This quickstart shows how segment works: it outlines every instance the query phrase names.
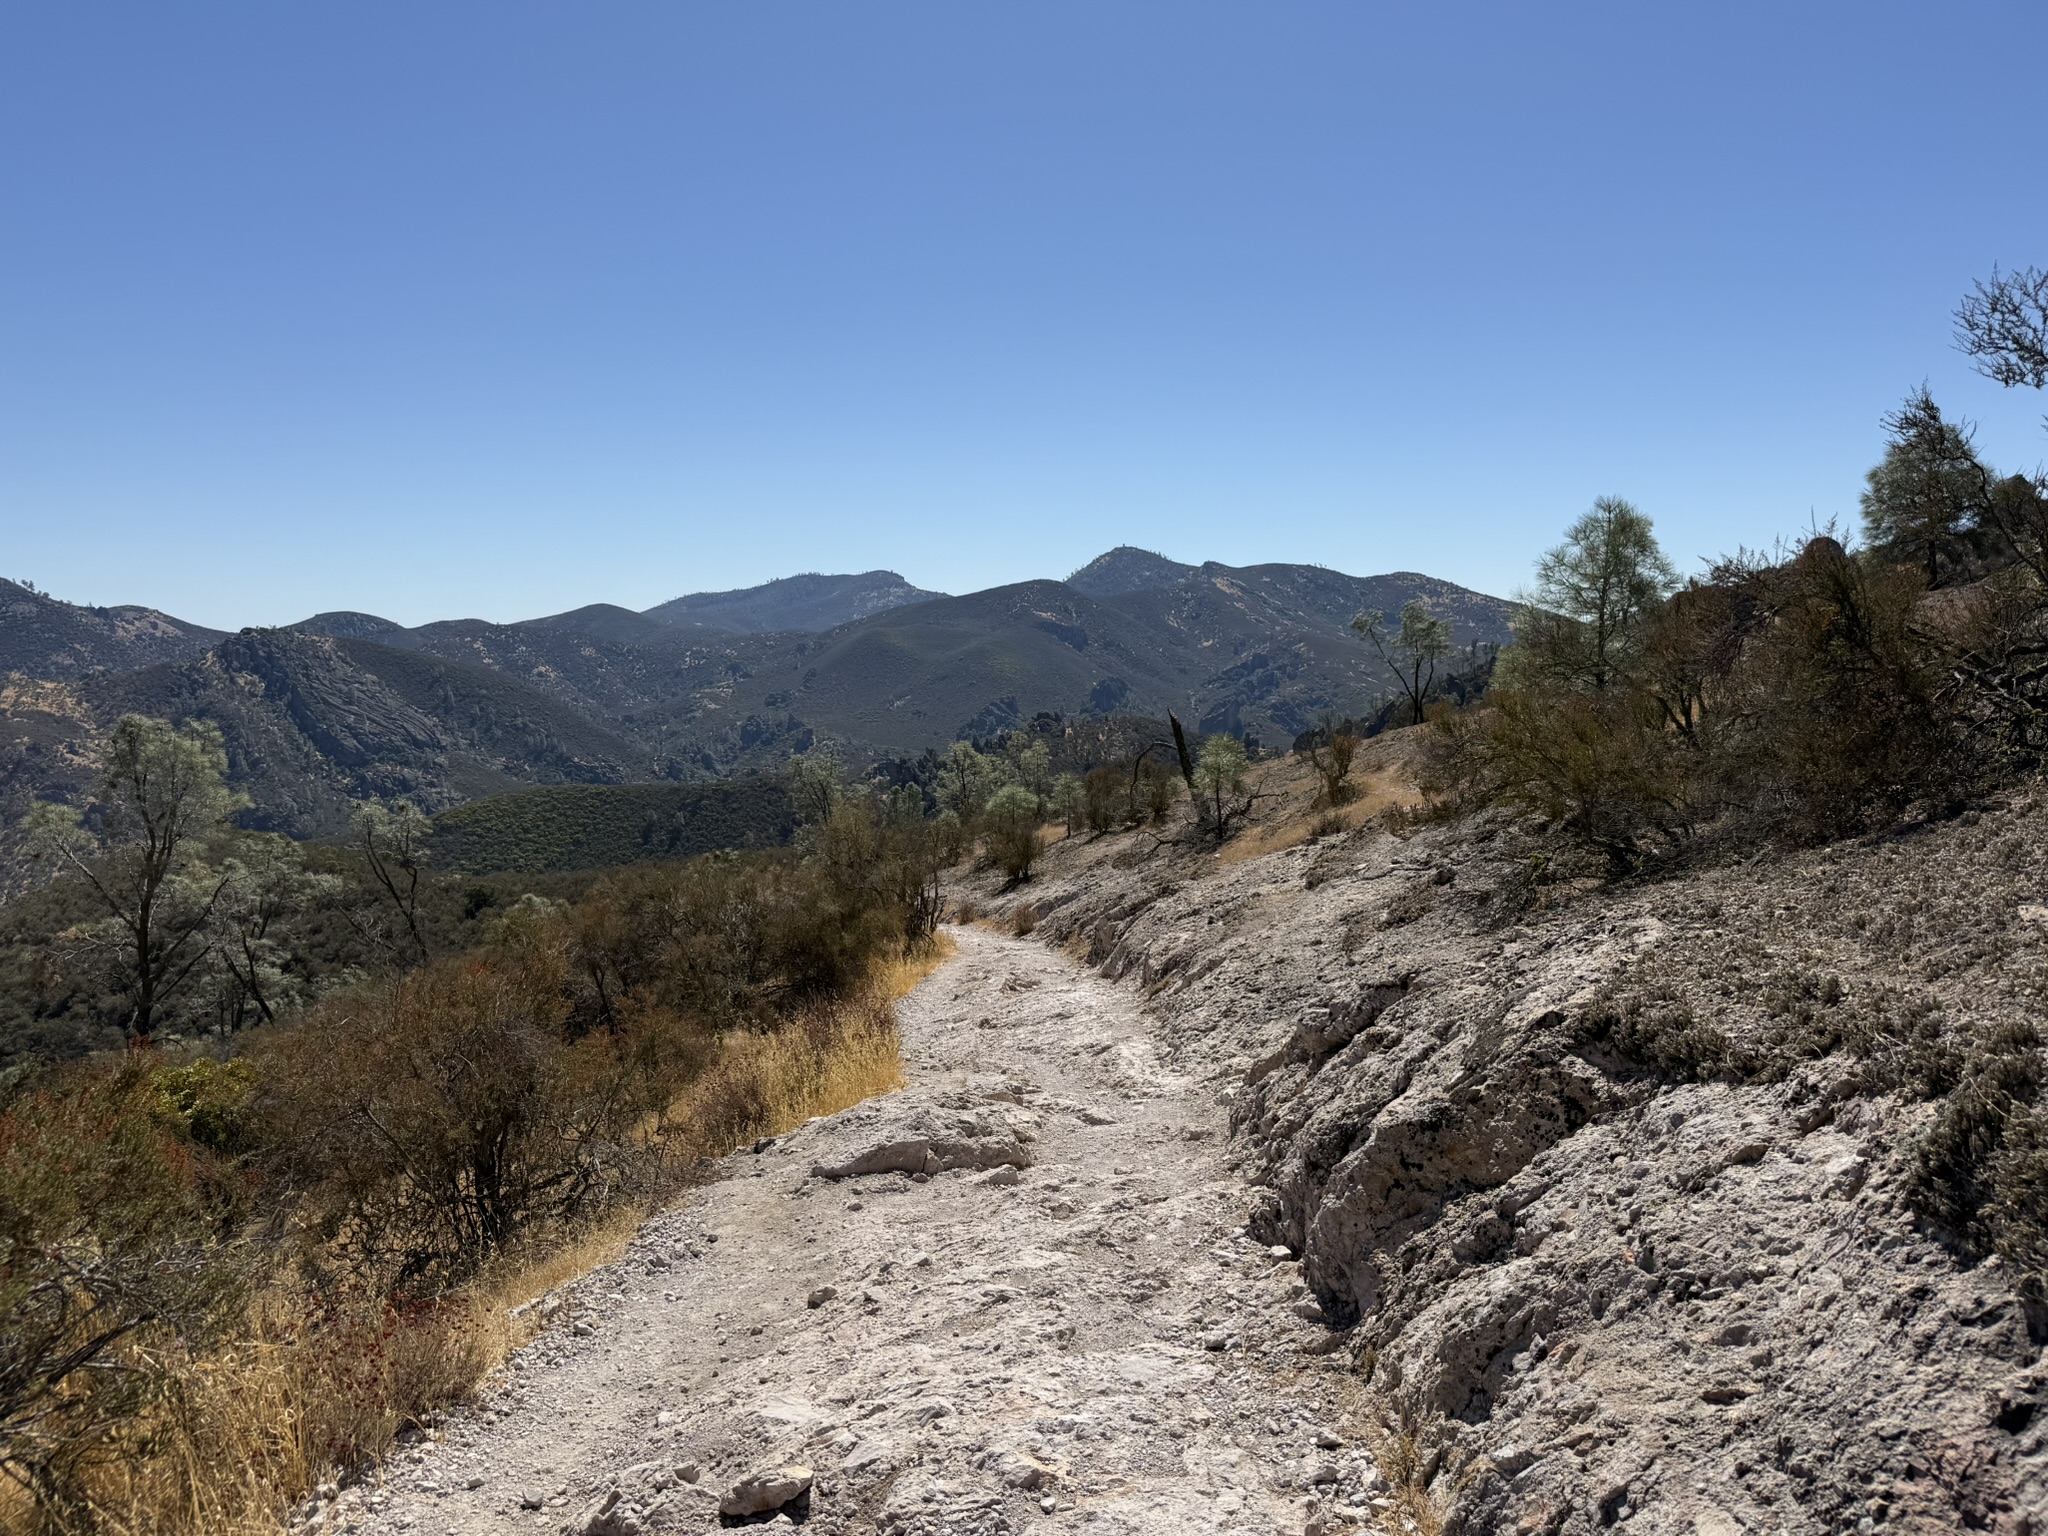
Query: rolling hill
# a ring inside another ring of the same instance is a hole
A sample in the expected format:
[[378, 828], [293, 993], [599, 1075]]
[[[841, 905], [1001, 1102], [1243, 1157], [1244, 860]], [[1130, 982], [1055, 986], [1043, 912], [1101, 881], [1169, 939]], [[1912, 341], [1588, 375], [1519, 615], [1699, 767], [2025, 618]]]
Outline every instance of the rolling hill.
[[792, 838], [797, 824], [787, 788], [779, 779], [747, 778], [701, 784], [562, 785], [521, 790], [474, 800], [434, 818], [433, 853], [437, 865], [472, 873], [536, 873], [617, 866], [646, 859], [681, 858], [725, 848], [781, 846]]
[[125, 669], [197, 655], [225, 637], [223, 632], [183, 622], [151, 608], [128, 605], [110, 608], [92, 607], [65, 602], [16, 582], [0, 579], [0, 674], [15, 673], [34, 679], [74, 678], [99, 669]]
[[[603, 603], [509, 625], [464, 618], [408, 628], [365, 612], [331, 611], [288, 627], [227, 635], [144, 608], [86, 609], [9, 582], [0, 586], [0, 813], [10, 828], [35, 798], [75, 800], [89, 783], [100, 734], [124, 712], [216, 721], [227, 742], [233, 782], [252, 798], [249, 823], [305, 837], [331, 834], [366, 796], [406, 796], [431, 813], [518, 790], [551, 786], [697, 783], [779, 772], [791, 754], [830, 737], [856, 759], [913, 755], [963, 737], [991, 735], [1047, 710], [1073, 717], [1180, 715], [1193, 729], [1285, 742], [1327, 710], [1357, 714], [1388, 688], [1388, 677], [1348, 627], [1354, 613], [1420, 599], [1449, 621], [1459, 646], [1505, 640], [1509, 604], [1416, 572], [1360, 577], [1306, 565], [1190, 565], [1129, 547], [1109, 551], [1063, 581], [1033, 580], [954, 597], [920, 591], [890, 572], [796, 577], [735, 593], [697, 594], [642, 613]], [[572, 819], [592, 838], [590, 807], [612, 802], [587, 795]], [[566, 816], [573, 796], [533, 800]]]
[[877, 570], [857, 575], [806, 574], [778, 579], [755, 587], [724, 592], [685, 595], [645, 611], [647, 617], [666, 623], [745, 634], [787, 631], [818, 632], [902, 606], [924, 602], [945, 595], [918, 589], [894, 571]]

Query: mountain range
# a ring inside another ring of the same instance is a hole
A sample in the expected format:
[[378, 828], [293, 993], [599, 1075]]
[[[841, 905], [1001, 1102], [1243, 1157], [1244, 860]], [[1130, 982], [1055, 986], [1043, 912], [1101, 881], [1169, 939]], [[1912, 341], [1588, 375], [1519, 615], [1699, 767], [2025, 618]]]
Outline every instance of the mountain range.
[[1041, 713], [1162, 716], [1173, 709], [1196, 730], [1287, 740], [1327, 709], [1356, 711], [1388, 688], [1386, 671], [1348, 627], [1356, 612], [1421, 599], [1450, 624], [1458, 646], [1506, 639], [1510, 604], [1416, 572], [1356, 577], [1316, 566], [1188, 564], [1123, 546], [1060, 580], [1031, 580], [956, 597], [919, 589], [894, 572], [795, 576], [738, 591], [684, 595], [641, 612], [605, 604], [508, 624], [463, 618], [410, 627], [364, 612], [326, 612], [289, 626], [224, 633], [142, 607], [94, 608], [65, 603], [28, 585], [0, 581], [0, 813], [10, 826], [35, 798], [76, 799], [91, 777], [99, 733], [125, 712], [215, 720], [227, 741], [231, 776], [253, 802], [247, 821], [302, 837], [332, 833], [364, 796], [405, 794], [430, 812], [525, 785], [706, 780], [773, 768], [825, 737], [857, 759], [915, 754], [965, 736], [989, 735]]

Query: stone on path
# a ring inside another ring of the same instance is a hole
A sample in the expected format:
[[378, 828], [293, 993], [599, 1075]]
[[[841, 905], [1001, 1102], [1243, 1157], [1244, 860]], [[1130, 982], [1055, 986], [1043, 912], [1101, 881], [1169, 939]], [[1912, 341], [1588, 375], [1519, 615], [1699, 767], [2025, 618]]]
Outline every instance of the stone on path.
[[722, 1515], [744, 1517], [780, 1509], [808, 1491], [813, 1483], [813, 1473], [809, 1467], [793, 1464], [754, 1472], [736, 1482], [720, 1500], [719, 1509]]

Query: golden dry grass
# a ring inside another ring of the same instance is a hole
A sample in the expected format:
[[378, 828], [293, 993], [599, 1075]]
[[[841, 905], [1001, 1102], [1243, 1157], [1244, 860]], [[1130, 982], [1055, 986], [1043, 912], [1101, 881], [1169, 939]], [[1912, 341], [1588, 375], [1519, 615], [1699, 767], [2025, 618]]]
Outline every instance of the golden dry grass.
[[1382, 1514], [1382, 1529], [1403, 1531], [1408, 1536], [1440, 1536], [1444, 1518], [1429, 1489], [1425, 1475], [1428, 1468], [1415, 1431], [1405, 1428], [1389, 1433], [1384, 1431], [1374, 1438], [1371, 1449], [1394, 1506]]
[[67, 1513], [33, 1509], [24, 1498], [0, 1507], [0, 1529], [25, 1532], [106, 1533], [110, 1536], [242, 1536], [275, 1532], [294, 1503], [337, 1469], [379, 1459], [406, 1425], [460, 1398], [510, 1350], [512, 1327], [484, 1286], [424, 1307], [367, 1310], [316, 1325], [319, 1305], [280, 1286], [252, 1308], [249, 1337], [203, 1356], [134, 1352], [126, 1363], [159, 1367], [177, 1388], [154, 1414], [110, 1442], [86, 1483], [88, 1503]]
[[1261, 805], [1249, 824], [1217, 852], [1218, 862], [1234, 863], [1294, 847], [1316, 836], [1352, 831], [1385, 812], [1420, 805], [1424, 797], [1414, 782], [1404, 732], [1372, 739], [1360, 749], [1351, 777], [1352, 796], [1334, 810], [1321, 803], [1321, 783], [1305, 761], [1291, 757], [1264, 766], [1254, 788], [1271, 799]]
[[[173, 1399], [124, 1443], [114, 1443], [91, 1481], [92, 1505], [68, 1520], [32, 1507], [17, 1487], [0, 1483], [0, 1531], [28, 1536], [273, 1536], [298, 1501], [343, 1469], [380, 1460], [403, 1429], [462, 1399], [531, 1335], [535, 1324], [512, 1310], [619, 1258], [656, 1201], [615, 1206], [601, 1219], [556, 1240], [507, 1254], [457, 1294], [398, 1309], [375, 1299], [312, 1295], [281, 1281], [252, 1307], [247, 1338], [203, 1357], [155, 1360], [178, 1385]], [[817, 1009], [774, 1034], [733, 1035], [714, 1062], [652, 1127], [679, 1168], [902, 1087], [903, 1073], [892, 1006], [951, 955], [954, 943], [942, 934], [921, 955], [882, 964], [857, 998]]]

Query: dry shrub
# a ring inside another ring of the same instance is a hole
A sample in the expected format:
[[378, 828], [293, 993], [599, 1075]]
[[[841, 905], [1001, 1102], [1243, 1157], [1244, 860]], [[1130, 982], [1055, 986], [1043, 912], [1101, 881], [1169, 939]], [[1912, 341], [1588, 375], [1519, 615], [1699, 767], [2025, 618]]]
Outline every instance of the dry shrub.
[[1493, 801], [1499, 788], [1489, 747], [1490, 705], [1459, 709], [1440, 702], [1431, 706], [1424, 728], [1416, 733], [1420, 741], [1418, 775], [1420, 792], [1430, 811], [1440, 818], [1460, 815]]
[[957, 951], [957, 945], [949, 935], [935, 933], [929, 941], [909, 952], [885, 957], [877, 963], [871, 977], [871, 985], [886, 1001], [893, 1002], [904, 997]]
[[1432, 1461], [1413, 1426], [1403, 1423], [1397, 1429], [1383, 1432], [1372, 1446], [1374, 1458], [1404, 1529], [1422, 1536], [1437, 1536], [1443, 1529], [1443, 1516], [1430, 1492]]
[[1553, 823], [1624, 871], [1675, 849], [1692, 830], [1693, 815], [1684, 752], [1662, 726], [1652, 700], [1635, 690], [1616, 689], [1603, 693], [1556, 694], [1547, 690], [1497, 693], [1489, 719], [1489, 763], [1498, 798]]
[[1026, 902], [1018, 904], [1008, 913], [1007, 926], [1009, 933], [1019, 937], [1027, 936], [1035, 930], [1040, 917], [1034, 904]]
[[147, 1057], [139, 1053], [62, 1070], [18, 1091], [0, 1112], [0, 1475], [32, 1493], [52, 1529], [93, 1529], [104, 1479], [117, 1475], [133, 1444], [176, 1411], [177, 1361], [184, 1347], [203, 1348], [234, 1329], [252, 1264], [249, 1249], [221, 1241], [246, 1209], [248, 1183], [237, 1169], [180, 1136], [164, 1114]]
[[[1284, 812], [1273, 819], [1248, 826], [1217, 851], [1216, 859], [1227, 865], [1296, 847], [1313, 839], [1345, 835], [1377, 819], [1399, 814], [1416, 802], [1418, 791], [1399, 768], [1389, 767], [1355, 777], [1348, 787], [1346, 802], [1337, 808], [1319, 808], [1312, 798], [1306, 805], [1294, 800], [1291, 814]], [[1275, 782], [1270, 776], [1260, 783], [1263, 790]]]
[[820, 1005], [776, 1033], [729, 1036], [718, 1057], [672, 1104], [662, 1118], [661, 1141], [672, 1154], [683, 1158], [722, 1157], [762, 1136], [780, 1134], [817, 1115], [831, 1114], [903, 1085], [894, 1016], [886, 998], [877, 990], [839, 1005]]
[[458, 1400], [519, 1341], [507, 1309], [616, 1254], [642, 1214], [690, 1178], [697, 1160], [901, 1086], [892, 1002], [942, 959], [949, 945], [918, 936], [908, 877], [809, 863], [709, 859], [682, 871], [635, 872], [568, 913], [532, 902], [512, 909], [489, 947], [329, 999], [295, 1027], [266, 1034], [241, 1061], [165, 1065], [142, 1057], [80, 1067], [0, 1101], [0, 1467], [14, 1504], [0, 1503], [10, 1530], [188, 1535], [271, 1531], [317, 1480], [380, 1458], [402, 1430]]
[[1181, 780], [1151, 746], [1138, 753], [1094, 768], [1083, 777], [1082, 818], [1088, 830], [1098, 834], [1164, 820], [1181, 791]]
[[1915, 626], [1923, 588], [1917, 572], [1852, 557], [1831, 537], [1817, 537], [1781, 566], [1725, 566], [1720, 578], [1740, 595], [1728, 610], [1741, 621], [1740, 646], [1724, 674], [1705, 685], [1706, 773], [1738, 826], [1786, 843], [1814, 842], [1884, 824], [1918, 801], [1947, 799], [1968, 775], [1958, 721], [1937, 699], [1941, 678], [1936, 647]]
[[1317, 777], [1319, 785], [1318, 805], [1334, 808], [1353, 796], [1348, 780], [1362, 739], [1346, 724], [1339, 725], [1328, 713], [1297, 747], [1300, 753], [1307, 758]]
[[970, 897], [963, 896], [957, 900], [952, 910], [951, 921], [959, 925], [972, 925], [979, 920], [979, 909], [977, 903]]
[[1571, 843], [1602, 856], [1611, 873], [1627, 873], [1683, 852], [1703, 830], [1729, 846], [1811, 843], [1887, 824], [1915, 806], [1948, 802], [1972, 777], [1965, 718], [1945, 655], [1952, 646], [1919, 626], [1924, 586], [1915, 572], [1851, 554], [1822, 534], [1788, 560], [1738, 556], [1672, 599], [1645, 623], [1641, 652], [1598, 687], [1558, 681], [1536, 659], [1509, 670], [1516, 683], [1491, 692], [1483, 711], [1440, 715], [1425, 733], [1425, 782], [1435, 803], [1449, 814], [1499, 802], [1535, 815]]
[[319, 1008], [300, 1025], [264, 1041], [256, 1054], [274, 1175], [301, 1192], [321, 1246], [319, 1266], [417, 1292], [466, 1279], [518, 1235], [582, 1221], [642, 1175], [643, 1151], [628, 1138], [641, 1113], [667, 1098], [663, 1056], [686, 1071], [689, 1053], [647, 1051], [613, 1031], [571, 1036], [558, 952], [545, 950], [487, 965], [468, 958], [437, 964], [388, 987], [367, 989]]

